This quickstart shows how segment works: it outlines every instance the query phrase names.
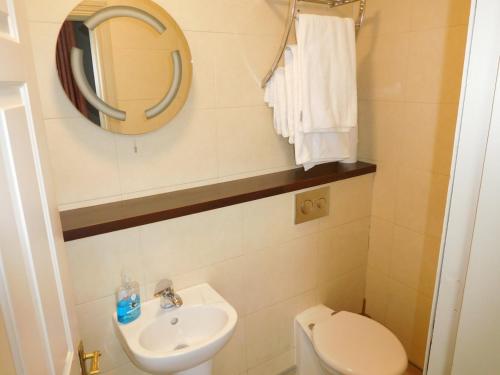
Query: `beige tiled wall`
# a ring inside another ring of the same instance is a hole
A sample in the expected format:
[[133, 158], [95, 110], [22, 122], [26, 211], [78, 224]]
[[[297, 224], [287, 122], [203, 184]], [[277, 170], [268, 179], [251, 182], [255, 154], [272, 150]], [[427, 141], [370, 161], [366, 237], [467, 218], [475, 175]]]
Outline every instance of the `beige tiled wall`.
[[[329, 218], [294, 226], [294, 194], [287, 194], [159, 223], [67, 243], [81, 332], [87, 348], [101, 350], [103, 370], [108, 375], [124, 375], [141, 373], [129, 361], [114, 335], [111, 316], [114, 310], [114, 291], [120, 281], [120, 271], [126, 267], [141, 284], [145, 299], [151, 298], [153, 285], [161, 278], [172, 277], [177, 289], [207, 281], [234, 305], [240, 317], [236, 335], [215, 360], [215, 375], [274, 375], [294, 364], [292, 326], [293, 316], [310, 305], [323, 302], [336, 309], [360, 311], [364, 296], [373, 176], [365, 176], [331, 184], [332, 213]], [[38, 76], [54, 176], [60, 205], [65, 208], [219, 181], [293, 167], [293, 148], [273, 133], [271, 111], [264, 106], [260, 80], [274, 57], [284, 23], [285, 2], [277, 0], [158, 0], [184, 29], [192, 51], [194, 67], [193, 85], [187, 105], [169, 125], [153, 133], [135, 137], [110, 134], [88, 124], [70, 105], [58, 83], [54, 60], [55, 41], [61, 22], [77, 2], [73, 0], [27, 0]], [[352, 14], [352, 7], [343, 7], [342, 14]]]
[[332, 216], [296, 226], [293, 221], [294, 193], [286, 194], [203, 213], [67, 243], [69, 261], [75, 287], [77, 310], [82, 335], [87, 348], [99, 348], [103, 352], [102, 365], [105, 374], [136, 374], [141, 373], [131, 365], [114, 334], [111, 317], [115, 307], [114, 290], [119, 283], [121, 269], [128, 269], [142, 286], [143, 297], [150, 300], [155, 283], [161, 278], [170, 277], [178, 289], [207, 281], [226, 298], [238, 311], [239, 321], [236, 335], [215, 359], [215, 375], [274, 375], [294, 365], [293, 344], [293, 319], [296, 314], [315, 304], [324, 303], [333, 308], [359, 312], [363, 303], [368, 247], [373, 174], [330, 184]]
[[[139, 136], [126, 136], [108, 133], [95, 126], [90, 126], [67, 100], [58, 80], [55, 63], [55, 44], [60, 25], [79, 0], [27, 0], [33, 45], [49, 148], [60, 206], [65, 209], [205, 184], [291, 168], [295, 166], [292, 146], [273, 132], [271, 110], [265, 106], [260, 83], [275, 56], [284, 26], [288, 3], [280, 0], [157, 0], [174, 17], [186, 35], [193, 57], [193, 83], [186, 106], [177, 117], [166, 126], [153, 133]], [[352, 6], [347, 6], [336, 12], [344, 15], [352, 14]], [[326, 7], [308, 7], [312, 11], [334, 13]]]
[[391, 328], [402, 341], [412, 361], [422, 367], [439, 249], [445, 203], [448, 185], [466, 39], [470, 0], [368, 0], [367, 20], [358, 39], [360, 118], [360, 159], [377, 162], [378, 168], [374, 186], [366, 296], [368, 313]]

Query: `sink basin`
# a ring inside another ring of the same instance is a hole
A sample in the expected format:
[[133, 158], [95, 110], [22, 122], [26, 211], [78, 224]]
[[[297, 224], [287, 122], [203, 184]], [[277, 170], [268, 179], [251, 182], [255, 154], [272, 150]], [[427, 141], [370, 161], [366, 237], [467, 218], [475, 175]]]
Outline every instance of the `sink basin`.
[[141, 369], [152, 374], [199, 375], [211, 375], [212, 358], [226, 344], [233, 334], [237, 320], [237, 314], [233, 307], [226, 301], [208, 284], [202, 284], [178, 292], [184, 302], [183, 306], [169, 310], [165, 310], [160, 307], [160, 301], [156, 299], [143, 303], [141, 316], [134, 322], [127, 324], [122, 324], [117, 321], [115, 313], [114, 321], [118, 331], [118, 335], [130, 359]]

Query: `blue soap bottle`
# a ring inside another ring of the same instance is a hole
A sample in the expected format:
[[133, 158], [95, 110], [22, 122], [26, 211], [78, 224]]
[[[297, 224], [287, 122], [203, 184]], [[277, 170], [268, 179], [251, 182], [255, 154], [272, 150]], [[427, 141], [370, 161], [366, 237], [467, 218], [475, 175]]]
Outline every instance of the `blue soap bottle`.
[[141, 312], [141, 305], [139, 283], [135, 281], [132, 281], [128, 274], [124, 272], [122, 275], [122, 283], [117, 292], [117, 319], [119, 323], [126, 324], [132, 322], [140, 316]]

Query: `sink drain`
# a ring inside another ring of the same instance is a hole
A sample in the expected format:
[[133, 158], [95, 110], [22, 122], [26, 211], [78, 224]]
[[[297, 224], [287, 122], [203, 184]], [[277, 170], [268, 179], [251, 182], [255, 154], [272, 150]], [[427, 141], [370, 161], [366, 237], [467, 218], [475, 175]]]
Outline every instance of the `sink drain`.
[[178, 318], [172, 318], [170, 322], [172, 326], [173, 325], [176, 325], [178, 322]]
[[179, 350], [189, 347], [189, 345], [185, 344], [181, 344], [177, 345], [174, 349], [175, 350]]

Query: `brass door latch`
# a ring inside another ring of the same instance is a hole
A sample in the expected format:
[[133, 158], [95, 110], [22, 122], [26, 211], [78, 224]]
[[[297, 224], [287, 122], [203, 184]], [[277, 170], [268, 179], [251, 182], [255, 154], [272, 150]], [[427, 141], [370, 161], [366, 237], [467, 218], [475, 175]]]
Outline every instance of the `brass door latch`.
[[[101, 354], [98, 350], [91, 353], [85, 353], [84, 347], [82, 341], [80, 341], [78, 349], [78, 353], [82, 372], [82, 375], [95, 375], [100, 373], [100, 358]], [[87, 370], [86, 361], [91, 360], [90, 372]]]

